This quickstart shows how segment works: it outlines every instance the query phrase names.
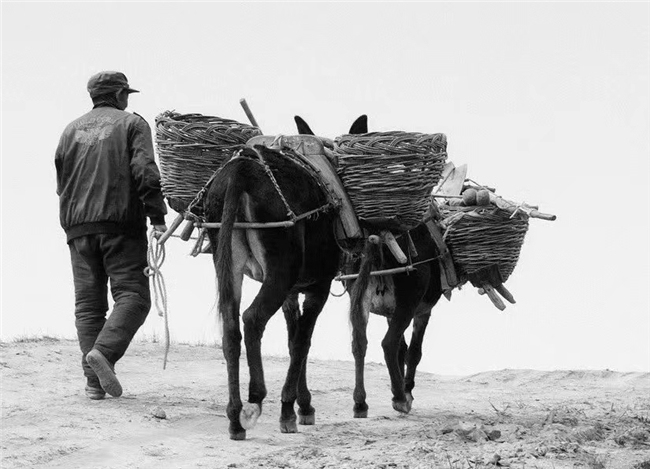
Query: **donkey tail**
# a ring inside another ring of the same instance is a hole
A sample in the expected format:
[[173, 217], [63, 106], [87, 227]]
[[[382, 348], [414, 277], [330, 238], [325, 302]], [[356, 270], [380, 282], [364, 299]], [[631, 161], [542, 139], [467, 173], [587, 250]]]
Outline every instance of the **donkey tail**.
[[350, 294], [350, 320], [353, 326], [364, 325], [367, 320], [367, 315], [364, 311], [364, 298], [370, 282], [370, 275], [372, 268], [379, 253], [379, 246], [367, 240], [362, 255], [362, 260], [359, 269], [359, 274], [352, 287]]
[[244, 190], [243, 181], [235, 174], [230, 178], [223, 201], [223, 209], [221, 217], [221, 226], [218, 233], [218, 237], [217, 248], [214, 253], [214, 258], [217, 276], [218, 296], [218, 306], [219, 314], [222, 315], [228, 308], [235, 296], [232, 250], [232, 243], [233, 229], [241, 197]]

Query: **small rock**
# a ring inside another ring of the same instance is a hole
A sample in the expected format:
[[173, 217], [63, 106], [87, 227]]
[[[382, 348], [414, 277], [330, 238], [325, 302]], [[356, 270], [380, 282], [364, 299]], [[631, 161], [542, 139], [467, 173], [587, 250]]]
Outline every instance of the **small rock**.
[[483, 425], [477, 425], [473, 423], [469, 422], [460, 422], [454, 429], [454, 433], [455, 433], [462, 438], [468, 441], [478, 442], [483, 441], [487, 441], [488, 438], [486, 433], [485, 433]]
[[156, 418], [159, 419], [165, 419], [167, 418], [166, 413], [161, 407], [156, 407], [151, 411], [151, 415]]
[[495, 441], [501, 438], [501, 431], [500, 431], [496, 429], [491, 429], [493, 430], [486, 431], [487, 436], [489, 440], [494, 441]]
[[440, 430], [441, 434], [446, 434], [450, 433], [454, 431], [454, 426], [450, 425], [449, 425], [442, 427]]
[[549, 449], [544, 445], [542, 444], [535, 449], [534, 454], [537, 456], [543, 457], [544, 456], [548, 453]]
[[501, 456], [497, 453], [495, 453], [489, 460], [486, 464], [489, 465], [495, 465], [495, 466], [499, 465], [499, 461], [501, 460]]

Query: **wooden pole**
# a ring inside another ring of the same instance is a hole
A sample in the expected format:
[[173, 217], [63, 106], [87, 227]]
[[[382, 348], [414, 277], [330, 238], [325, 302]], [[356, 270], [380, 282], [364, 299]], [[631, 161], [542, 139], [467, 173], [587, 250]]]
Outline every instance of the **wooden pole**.
[[259, 126], [255, 118], [252, 113], [252, 112], [245, 99], [243, 98], [239, 100], [242, 107], [252, 125], [259, 128]]
[[482, 283], [482, 287], [484, 291], [497, 309], [503, 311], [506, 307], [502, 300], [492, 286], [488, 283]]
[[[254, 222], [234, 222], [234, 229], [253, 229], [276, 228], [287, 228], [295, 225], [294, 221], [281, 221], [279, 222], [270, 222], [266, 223]], [[221, 229], [222, 223], [220, 222], [210, 222], [206, 223], [198, 223], [197, 226], [201, 228], [210, 228]]]
[[174, 220], [166, 232], [161, 235], [158, 241], [159, 245], [163, 245], [180, 225], [184, 219], [184, 214], [179, 214]]
[[[397, 273], [410, 272], [416, 270], [415, 266], [409, 265], [407, 266], [377, 271], [374, 271], [369, 274], [371, 276], [392, 275]], [[341, 275], [336, 277], [335, 280], [342, 281], [346, 280], [350, 280], [358, 278], [359, 274], [349, 274], [347, 275]]]
[[380, 234], [383, 241], [389, 249], [397, 261], [401, 264], [406, 264], [408, 260], [407, 257], [397, 242], [395, 236], [391, 232], [387, 230], [383, 230]]
[[188, 220], [187, 219], [186, 224], [181, 232], [180, 237], [183, 241], [187, 241], [189, 240], [194, 229], [194, 220]]

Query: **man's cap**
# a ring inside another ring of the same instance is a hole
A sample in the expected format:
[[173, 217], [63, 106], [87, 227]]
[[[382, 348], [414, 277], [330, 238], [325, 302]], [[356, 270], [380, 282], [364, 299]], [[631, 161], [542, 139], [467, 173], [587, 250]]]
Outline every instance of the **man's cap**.
[[102, 71], [92, 76], [88, 82], [87, 89], [90, 94], [91, 98], [105, 94], [115, 92], [125, 88], [130, 93], [140, 92], [129, 87], [128, 81], [126, 77], [123, 73], [114, 71]]

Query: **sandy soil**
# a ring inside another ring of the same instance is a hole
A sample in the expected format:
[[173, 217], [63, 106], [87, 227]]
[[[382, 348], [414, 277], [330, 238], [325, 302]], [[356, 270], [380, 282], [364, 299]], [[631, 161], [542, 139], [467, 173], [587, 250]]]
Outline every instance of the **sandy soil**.
[[[162, 371], [162, 344], [135, 343], [118, 366], [118, 373], [125, 390], [123, 397], [92, 402], [84, 397], [77, 345], [73, 341], [46, 340], [0, 343], [0, 368], [2, 375], [2, 468], [264, 468], [470, 468], [493, 467], [530, 468], [650, 468], [650, 374], [603, 371], [555, 371], [505, 370], [452, 379], [420, 372], [415, 386], [413, 411], [405, 417], [391, 409], [389, 382], [384, 365], [369, 363], [367, 371], [369, 419], [352, 419], [353, 362], [310, 361], [309, 375], [317, 421], [315, 426], [301, 426], [297, 434], [280, 434], [278, 422], [280, 390], [288, 362], [283, 358], [265, 358], [268, 395], [262, 417], [243, 443], [229, 440], [224, 406], [227, 401], [225, 364], [220, 350], [213, 347], [173, 345], [167, 370]], [[155, 418], [156, 408], [164, 410], [166, 419]]]

